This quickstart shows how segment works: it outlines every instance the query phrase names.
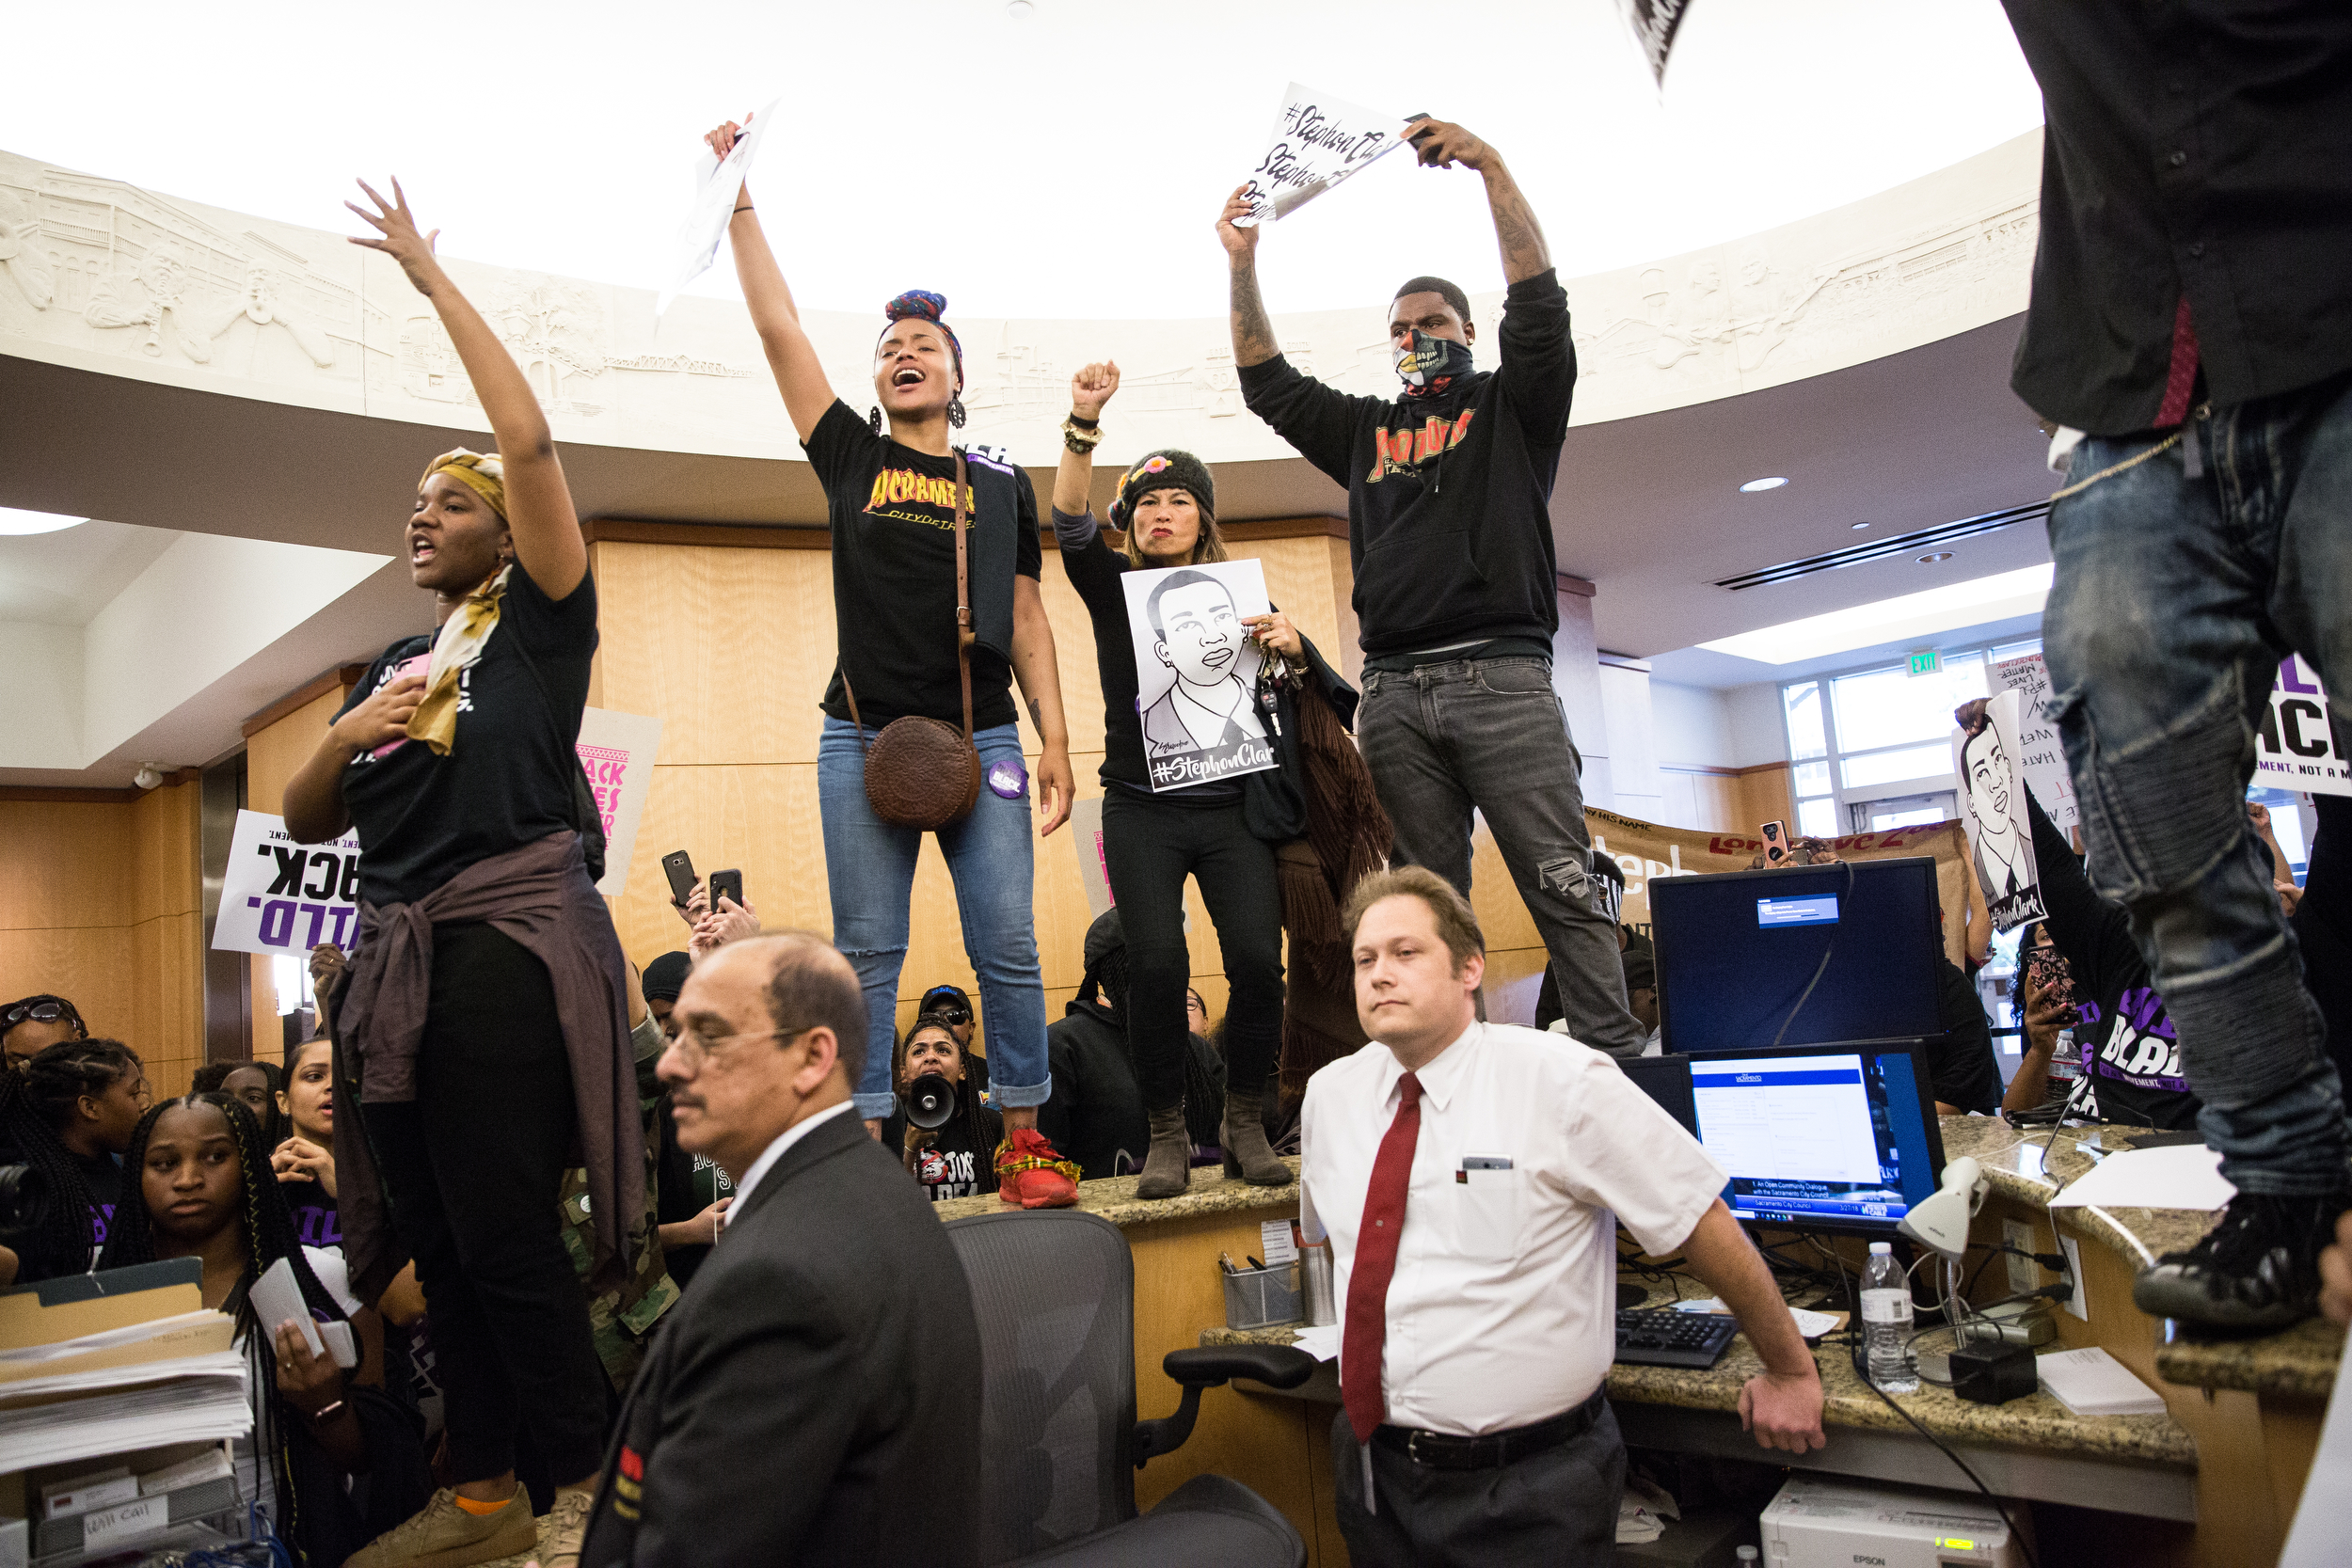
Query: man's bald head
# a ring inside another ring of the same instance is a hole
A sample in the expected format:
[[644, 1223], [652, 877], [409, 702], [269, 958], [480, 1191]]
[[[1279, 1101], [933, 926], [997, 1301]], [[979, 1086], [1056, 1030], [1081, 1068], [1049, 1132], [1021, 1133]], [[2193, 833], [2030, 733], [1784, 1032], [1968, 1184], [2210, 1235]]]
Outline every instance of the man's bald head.
[[774, 1028], [789, 1034], [823, 1026], [835, 1036], [840, 1062], [852, 1090], [859, 1081], [866, 1051], [868, 1011], [853, 966], [824, 938], [810, 931], [792, 929], [730, 943], [712, 958], [756, 965], [765, 975], [764, 999]]

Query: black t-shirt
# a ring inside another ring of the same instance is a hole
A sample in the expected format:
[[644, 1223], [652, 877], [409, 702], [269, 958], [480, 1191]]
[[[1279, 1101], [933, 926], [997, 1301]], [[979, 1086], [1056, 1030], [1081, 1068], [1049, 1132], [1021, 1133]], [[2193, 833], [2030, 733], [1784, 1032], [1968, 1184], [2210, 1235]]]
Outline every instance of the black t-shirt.
[[[499, 624], [473, 664], [462, 670], [454, 742], [448, 756], [437, 756], [421, 741], [401, 739], [376, 754], [362, 752], [342, 773], [342, 795], [362, 845], [358, 892], [362, 900], [378, 906], [420, 899], [471, 864], [571, 827], [578, 734], [598, 638], [595, 584], [587, 575], [564, 601], [549, 601], [517, 563], [509, 576]], [[393, 644], [373, 663], [337, 717], [366, 700], [413, 659], [415, 674], [425, 674], [433, 639], [418, 636]]]
[[80, 1171], [88, 1198], [92, 1231], [93, 1256], [103, 1247], [111, 1233], [112, 1219], [120, 1196], [123, 1177], [119, 1160], [110, 1152], [92, 1156], [71, 1155]]
[[1939, 956], [1938, 1014], [1946, 1034], [1930, 1043], [1933, 1098], [1964, 1113], [1975, 1111], [1990, 1115], [1998, 1110], [2003, 1088], [1992, 1044], [1989, 1022], [1976, 990], [1960, 968]]
[[315, 1248], [341, 1248], [342, 1243], [338, 1199], [313, 1181], [281, 1182], [279, 1190], [286, 1202], [300, 1244]]
[[[913, 1173], [930, 1201], [939, 1202], [996, 1191], [993, 1158], [1000, 1125], [993, 1114], [982, 1116], [987, 1126], [977, 1137], [968, 1115], [960, 1107], [957, 1115], [933, 1132], [933, 1146], [916, 1152]], [[885, 1148], [903, 1152], [906, 1125], [902, 1111], [886, 1121], [882, 1139]]]
[[[957, 650], [957, 590], [953, 456], [925, 454], [877, 434], [837, 399], [803, 445], [829, 499], [839, 662], [820, 705], [827, 714], [846, 721], [852, 718], [841, 683], [845, 667], [856, 691], [859, 718], [869, 734], [900, 716], [929, 717], [961, 726], [962, 702]], [[1014, 723], [1010, 667], [1003, 656], [977, 644], [971, 655], [975, 730]], [[1036, 495], [1025, 470], [1015, 470], [1019, 502], [1015, 570], [1035, 580], [1042, 574]]]

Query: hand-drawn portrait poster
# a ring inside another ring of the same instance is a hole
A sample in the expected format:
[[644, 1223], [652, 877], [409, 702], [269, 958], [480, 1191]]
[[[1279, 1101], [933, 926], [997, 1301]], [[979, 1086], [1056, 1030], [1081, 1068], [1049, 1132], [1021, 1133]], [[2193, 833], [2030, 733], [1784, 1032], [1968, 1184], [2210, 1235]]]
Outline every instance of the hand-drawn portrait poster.
[[1974, 736], [1957, 732], [1952, 743], [1972, 857], [1994, 929], [2005, 931], [2044, 916], [2024, 790], [2026, 786], [2019, 768], [2021, 693], [2012, 688], [1993, 698], [1987, 706], [1987, 724]]
[[1259, 562], [1246, 560], [1126, 573], [1123, 582], [1138, 682], [1137, 705], [1146, 760], [1154, 792], [1173, 791], [1278, 767], [1267, 723], [1256, 705], [1255, 684], [1263, 655], [1242, 620], [1271, 610]]

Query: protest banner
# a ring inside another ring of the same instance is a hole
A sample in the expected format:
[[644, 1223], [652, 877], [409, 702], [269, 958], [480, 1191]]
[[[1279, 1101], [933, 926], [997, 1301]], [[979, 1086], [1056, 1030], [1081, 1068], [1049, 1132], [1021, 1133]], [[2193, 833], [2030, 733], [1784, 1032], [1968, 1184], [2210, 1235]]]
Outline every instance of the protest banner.
[[1986, 705], [1986, 724], [1973, 736], [1955, 730], [1952, 740], [1955, 771], [1961, 780], [1965, 822], [1975, 867], [1994, 929], [2005, 931], [2044, 916], [2029, 821], [2013, 760], [2023, 753], [2019, 738], [2021, 692], [2014, 689], [2002, 691]]
[[[1584, 815], [1593, 847], [1613, 856], [1627, 879], [1621, 920], [1647, 935], [1651, 926], [1647, 884], [1661, 878], [1747, 870], [1764, 853], [1764, 840], [1757, 835], [1666, 827], [1588, 806]], [[1939, 900], [1945, 912], [1943, 930], [1947, 958], [1961, 965], [1966, 953], [1966, 917], [1962, 911], [1974, 910], [1982, 920], [1981, 895], [1972, 897], [1976, 882], [1961, 822], [1951, 821], [1897, 828], [1809, 843], [1844, 860], [1859, 861], [1925, 855], [1936, 860]]]
[[1623, 14], [1652, 72], [1655, 84], [1662, 90], [1662, 80], [1678, 30], [1687, 14], [1690, 0], [1622, 0]]
[[1294, 82], [1287, 88], [1264, 153], [1252, 170], [1244, 194], [1252, 202], [1252, 224], [1279, 218], [1357, 174], [1403, 143], [1403, 132], [1408, 120], [1331, 98]]
[[1164, 793], [1279, 766], [1253, 694], [1263, 655], [1242, 618], [1270, 612], [1262, 568], [1257, 560], [1236, 560], [1184, 567], [1128, 572], [1122, 578], [1139, 690], [1136, 698], [1146, 758], [1154, 793]]
[[2256, 784], [2294, 791], [2352, 796], [2352, 768], [2334, 739], [2328, 698], [2318, 676], [2298, 655], [2282, 659], [2257, 736]]
[[2020, 700], [2017, 740], [2021, 751], [2016, 764], [2046, 816], [2061, 832], [2068, 832], [2079, 824], [2079, 810], [2062, 744], [2046, 708], [2053, 689], [2044, 659], [2038, 654], [1994, 663], [1991, 670], [1997, 689], [2017, 691]]
[[584, 708], [576, 750], [593, 790], [606, 841], [606, 874], [596, 886], [608, 897], [619, 897], [626, 890], [631, 856], [657, 758], [662, 721], [654, 718], [590, 707]]
[[659, 293], [655, 315], [660, 317], [677, 295], [712, 265], [727, 230], [743, 182], [781, 98], [748, 115], [728, 157], [721, 161], [706, 148], [696, 162], [693, 202], [678, 231], [675, 248], [676, 264], [670, 282]]
[[262, 954], [277, 957], [303, 957], [322, 942], [349, 949], [356, 944], [358, 932], [358, 886], [360, 847], [356, 832], [348, 832], [331, 844], [306, 847], [294, 842], [279, 816], [240, 809], [232, 832], [212, 945], [214, 950]]

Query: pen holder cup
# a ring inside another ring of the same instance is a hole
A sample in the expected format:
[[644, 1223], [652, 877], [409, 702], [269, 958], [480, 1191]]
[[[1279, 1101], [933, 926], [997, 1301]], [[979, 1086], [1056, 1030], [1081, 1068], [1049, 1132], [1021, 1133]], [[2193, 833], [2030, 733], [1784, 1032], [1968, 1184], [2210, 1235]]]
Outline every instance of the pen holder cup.
[[1249, 1330], [1299, 1322], [1301, 1315], [1301, 1299], [1295, 1264], [1257, 1269], [1246, 1269], [1223, 1275], [1228, 1328], [1235, 1330]]

